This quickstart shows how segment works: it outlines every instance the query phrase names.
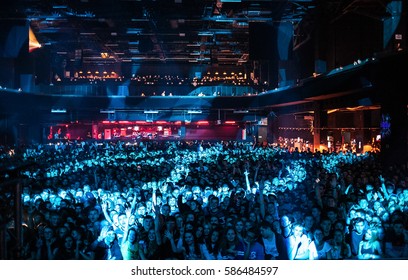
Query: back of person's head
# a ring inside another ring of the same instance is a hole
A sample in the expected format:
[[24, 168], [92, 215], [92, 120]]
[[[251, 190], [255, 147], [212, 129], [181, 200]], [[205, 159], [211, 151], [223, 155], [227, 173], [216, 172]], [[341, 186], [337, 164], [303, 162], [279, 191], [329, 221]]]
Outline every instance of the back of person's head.
[[264, 220], [259, 223], [259, 228], [264, 229], [269, 229], [273, 230], [272, 224]]

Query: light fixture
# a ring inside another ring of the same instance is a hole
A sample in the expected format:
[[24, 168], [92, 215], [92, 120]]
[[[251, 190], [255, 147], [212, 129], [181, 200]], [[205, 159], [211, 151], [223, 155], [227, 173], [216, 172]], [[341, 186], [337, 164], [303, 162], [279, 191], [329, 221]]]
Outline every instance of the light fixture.
[[250, 111], [246, 110], [234, 110], [233, 113], [236, 114], [248, 113]]
[[111, 114], [115, 113], [115, 110], [111, 109], [102, 109], [101, 108], [100, 113], [107, 113], [107, 114], [111, 113]]
[[62, 108], [60, 109], [51, 109], [51, 113], [65, 113], [68, 111], [66, 109]]
[[187, 113], [190, 114], [200, 114], [203, 112], [200, 110], [188, 110]]
[[160, 113], [156, 110], [145, 110], [144, 113], [147, 114], [157, 114]]

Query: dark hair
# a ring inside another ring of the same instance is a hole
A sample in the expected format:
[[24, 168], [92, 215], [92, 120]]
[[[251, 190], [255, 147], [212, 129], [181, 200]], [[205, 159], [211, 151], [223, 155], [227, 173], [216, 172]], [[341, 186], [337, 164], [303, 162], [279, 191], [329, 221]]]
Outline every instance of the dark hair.
[[259, 225], [259, 228], [265, 228], [263, 229], [271, 228], [269, 229], [273, 230], [272, 224], [266, 221], [261, 221]]

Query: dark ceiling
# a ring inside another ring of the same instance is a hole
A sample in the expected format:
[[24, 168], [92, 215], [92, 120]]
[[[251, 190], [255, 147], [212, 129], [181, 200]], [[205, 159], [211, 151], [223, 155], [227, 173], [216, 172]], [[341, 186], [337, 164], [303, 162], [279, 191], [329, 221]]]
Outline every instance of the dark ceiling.
[[301, 44], [302, 38], [307, 38], [308, 34], [318, 22], [318, 14], [334, 20], [347, 13], [364, 13], [368, 16], [383, 17], [387, 0], [329, 0], [325, 1], [301, 0], [52, 0], [48, 1], [32, 0], [18, 0], [9, 2], [0, 13], [3, 19], [20, 17], [28, 19], [31, 27], [39, 42], [54, 55], [58, 55], [69, 61], [81, 60], [81, 64], [112, 64], [125, 62], [134, 64], [145, 63], [161, 63], [172, 62], [192, 64], [241, 65], [251, 63], [250, 50], [250, 23], [267, 22], [273, 23], [288, 22], [294, 25], [294, 46]]

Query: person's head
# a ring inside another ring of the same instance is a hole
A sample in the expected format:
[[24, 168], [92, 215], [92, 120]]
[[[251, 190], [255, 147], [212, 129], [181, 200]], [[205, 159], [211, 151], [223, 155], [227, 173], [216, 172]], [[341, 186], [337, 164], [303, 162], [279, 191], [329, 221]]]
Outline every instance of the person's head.
[[195, 186], [192, 188], [193, 198], [196, 199], [198, 198], [201, 197], [201, 192], [202, 194], [201, 190], [199, 186]]
[[126, 213], [122, 212], [118, 214], [118, 222], [119, 226], [123, 228], [127, 225], [128, 221], [128, 219]]
[[153, 228], [153, 217], [149, 215], [146, 215], [143, 219], [143, 227], [147, 232], [152, 226]]
[[212, 229], [209, 236], [210, 236], [210, 241], [213, 243], [217, 243], [220, 239], [220, 233], [218, 229], [216, 228], [214, 229]]
[[332, 225], [331, 220], [327, 217], [323, 217], [320, 223], [320, 227], [325, 235], [328, 235], [326, 234], [330, 233], [331, 229], [332, 229]]
[[387, 192], [389, 195], [393, 194], [395, 189], [395, 185], [390, 182], [387, 182], [386, 184], [386, 188]]
[[344, 239], [344, 232], [338, 229], [334, 229], [333, 234], [333, 242], [338, 245], [342, 243], [343, 243]]
[[323, 232], [321, 228], [317, 227], [313, 232], [313, 238], [317, 244], [321, 244], [323, 240], [324, 237]]
[[84, 231], [83, 228], [79, 227], [74, 227], [71, 232], [71, 236], [76, 240], [80, 240], [82, 239], [84, 235]]
[[313, 229], [314, 225], [314, 217], [310, 214], [306, 214], [303, 221], [304, 221], [304, 225], [305, 229], [309, 230]]
[[177, 203], [177, 201], [175, 197], [171, 196], [170, 195], [167, 199], [167, 204], [171, 207], [175, 207]]
[[210, 222], [213, 227], [215, 227], [219, 225], [219, 218], [216, 216], [211, 216], [210, 218]]
[[245, 239], [248, 243], [252, 243], [257, 240], [258, 236], [259, 236], [259, 232], [258, 228], [254, 226], [254, 227], [249, 228], [246, 232]]
[[195, 241], [195, 239], [194, 234], [192, 230], [186, 230], [184, 234], [184, 240], [187, 245], [190, 245], [194, 243]]
[[185, 220], [186, 224], [188, 222], [195, 222], [195, 216], [193, 212], [188, 212], [185, 216]]
[[57, 237], [62, 240], [63, 239], [67, 236], [71, 234], [68, 233], [70, 233], [67, 227], [63, 226], [61, 226], [57, 228]]
[[50, 227], [46, 226], [48, 227], [44, 227], [43, 231], [43, 235], [45, 240], [52, 240], [54, 238], [55, 234], [54, 230]]
[[93, 208], [89, 209], [87, 217], [88, 217], [88, 218], [91, 223], [96, 223], [94, 222], [98, 221], [99, 217], [99, 212], [96, 208]]
[[303, 234], [304, 227], [303, 226], [301, 223], [294, 223], [292, 227], [292, 233], [294, 237], [301, 237]]
[[395, 220], [392, 224], [392, 229], [395, 235], [403, 235], [404, 233], [404, 223], [403, 221], [398, 219], [399, 220]]
[[168, 216], [170, 215], [171, 209], [170, 205], [166, 204], [163, 204], [160, 210], [160, 211], [162, 215], [167, 217]]
[[280, 220], [281, 227], [284, 228], [290, 228], [292, 224], [292, 222], [290, 218], [288, 217], [290, 216], [284, 215], [283, 215]]
[[69, 250], [74, 249], [74, 247], [75, 241], [73, 237], [69, 235], [68, 235], [63, 238], [64, 244], [63, 243], [64, 247], [64, 248]]
[[336, 229], [338, 229], [344, 232], [345, 232], [345, 228], [346, 226], [344, 221], [342, 220], [336, 220], [333, 225], [333, 230]]
[[331, 207], [329, 208], [325, 211], [327, 217], [329, 218], [332, 223], [336, 221], [338, 216], [337, 213], [336, 209]]
[[366, 198], [362, 198], [358, 201], [360, 202], [358, 203], [361, 208], [365, 210], [368, 208], [368, 202]]
[[191, 211], [195, 212], [193, 211], [198, 211], [199, 209], [199, 205], [198, 201], [194, 200], [190, 200], [189, 202], [189, 206], [191, 210]]
[[137, 220], [135, 215], [133, 214], [131, 214], [128, 219], [128, 222], [129, 226], [134, 225], [136, 224], [136, 220]]
[[41, 193], [40, 195], [43, 200], [44, 201], [45, 201], [49, 200], [50, 192], [50, 190], [48, 189], [44, 189]]
[[214, 229], [213, 229], [212, 225], [208, 221], [204, 223], [203, 226], [203, 235], [205, 236], [209, 236], [211, 231], [214, 230], [215, 228], [214, 226]]
[[230, 227], [226, 229], [225, 237], [228, 243], [236, 243], [237, 239], [237, 236], [234, 228]]
[[272, 224], [272, 228], [275, 233], [282, 234], [282, 229], [280, 225], [280, 221], [277, 219], [273, 221]]
[[259, 227], [260, 231], [260, 233], [262, 237], [267, 239], [273, 236], [274, 235], [272, 225], [269, 223], [265, 221], [261, 222]]
[[137, 230], [133, 227], [132, 227], [128, 229], [127, 240], [132, 244], [136, 243], [137, 241]]
[[242, 234], [242, 233], [244, 230], [244, 221], [240, 219], [238, 219], [237, 221], [236, 219], [235, 226], [234, 224], [235, 229], [238, 234]]
[[372, 228], [368, 228], [366, 231], [365, 236], [364, 234], [364, 239], [369, 242], [371, 243], [375, 242], [378, 238], [378, 233], [376, 229]]
[[314, 206], [313, 208], [312, 206], [311, 213], [317, 222], [318, 221], [320, 220], [321, 213], [321, 211], [320, 207], [316, 206]]
[[110, 228], [106, 231], [106, 235], [104, 239], [106, 244], [108, 245], [112, 244], [115, 240], [117, 236], [115, 232], [112, 227], [108, 227]]
[[383, 226], [378, 226], [376, 227], [377, 231], [377, 238], [379, 241], [383, 241], [385, 238], [385, 230]]
[[356, 209], [355, 213], [355, 217], [360, 217], [364, 219], [366, 215], [366, 210], [365, 210], [361, 208], [357, 209]]
[[359, 217], [358, 217], [353, 220], [353, 225], [354, 229], [358, 234], [362, 234], [364, 230], [365, 226], [365, 220], [363, 218]]
[[256, 223], [258, 219], [257, 220], [257, 216], [255, 212], [251, 212], [248, 214], [248, 218], [251, 222]]
[[60, 226], [62, 218], [61, 220], [61, 218], [60, 214], [57, 212], [51, 212], [49, 219], [50, 225], [54, 227], [55, 228]]
[[148, 241], [155, 241], [156, 239], [156, 232], [154, 228], [151, 228], [148, 232], [148, 233], [147, 237]]
[[209, 203], [209, 208], [212, 209], [217, 208], [219, 204], [219, 200], [218, 197], [214, 196], [210, 196]]
[[145, 203], [141, 202], [139, 202], [138, 204], [137, 202], [136, 208], [136, 212], [139, 217], [143, 217], [146, 213], [146, 208]]
[[198, 224], [195, 228], [195, 235], [196, 239], [201, 239], [203, 236], [203, 226], [199, 225]]
[[166, 229], [170, 231], [173, 231], [176, 227], [176, 218], [173, 216], [169, 216], [165, 218], [166, 225]]
[[373, 209], [374, 211], [378, 211], [378, 209], [382, 206], [380, 201], [375, 201], [373, 204]]
[[194, 227], [194, 223], [192, 222], [186, 222], [185, 225], [185, 230], [188, 231], [193, 231]]

